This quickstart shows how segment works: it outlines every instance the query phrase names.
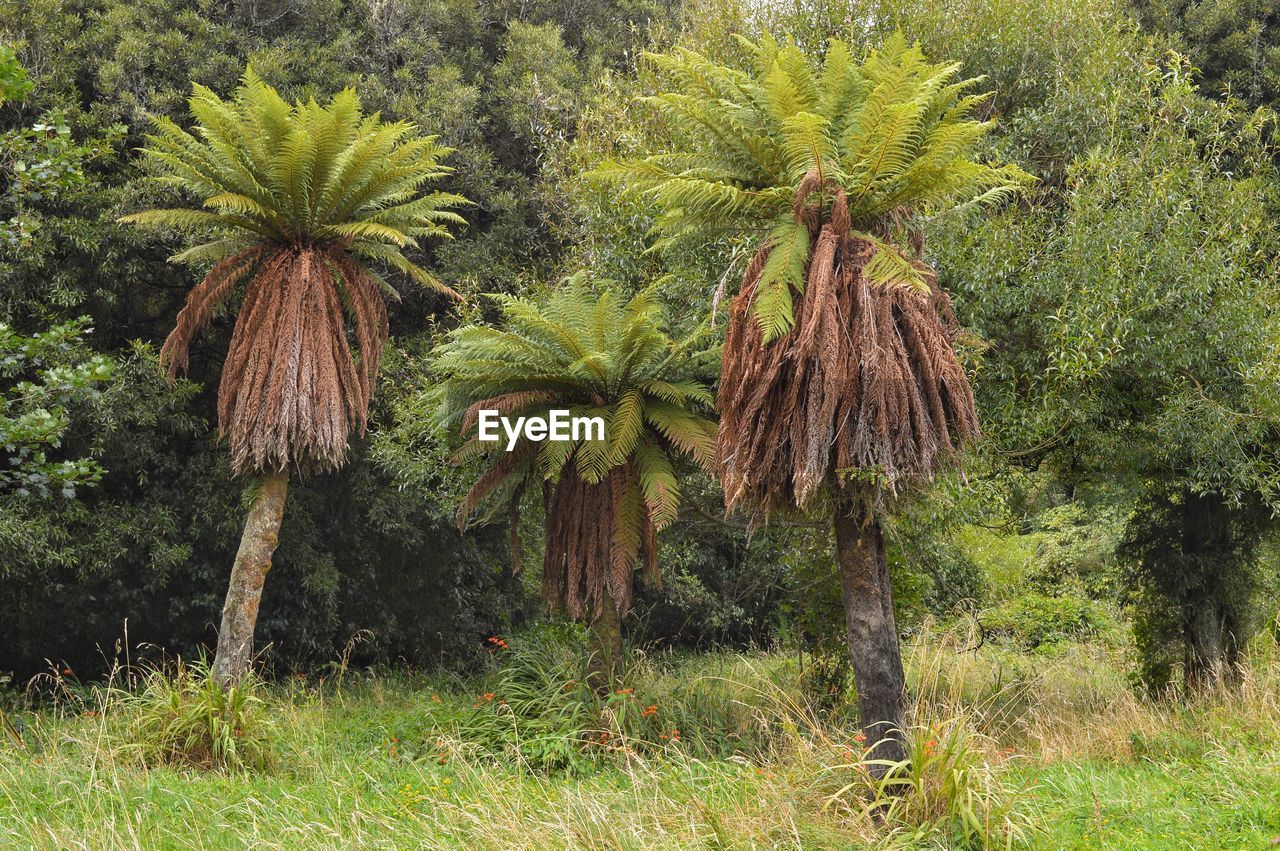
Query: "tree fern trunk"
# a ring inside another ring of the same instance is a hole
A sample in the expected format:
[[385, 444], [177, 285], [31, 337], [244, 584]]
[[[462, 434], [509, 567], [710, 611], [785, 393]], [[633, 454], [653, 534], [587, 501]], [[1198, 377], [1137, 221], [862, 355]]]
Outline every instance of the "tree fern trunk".
[[611, 690], [619, 683], [622, 647], [621, 620], [612, 600], [608, 600], [601, 614], [596, 616], [589, 626], [590, 641], [589, 646], [591, 657], [589, 668], [590, 685], [599, 692], [603, 693]]
[[[875, 745], [871, 758], [898, 761], [905, 758], [906, 750], [901, 731], [904, 719], [905, 683], [882, 533], [878, 520], [845, 505], [837, 508], [835, 519], [836, 547], [841, 577], [851, 658], [858, 695], [861, 724], [869, 746]], [[881, 777], [885, 772], [884, 767], [876, 766], [872, 773]]]
[[225, 688], [238, 683], [249, 670], [253, 656], [254, 634], [264, 582], [271, 565], [285, 506], [288, 483], [288, 471], [264, 473], [249, 513], [232, 571], [223, 611], [213, 669], [214, 678]]

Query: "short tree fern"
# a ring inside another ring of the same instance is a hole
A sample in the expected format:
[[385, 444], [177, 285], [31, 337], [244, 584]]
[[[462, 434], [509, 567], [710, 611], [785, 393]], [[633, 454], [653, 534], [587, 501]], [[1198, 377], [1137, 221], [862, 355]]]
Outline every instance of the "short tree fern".
[[[436, 365], [444, 381], [438, 391], [441, 420], [466, 438], [457, 458], [483, 455], [486, 468], [458, 509], [459, 522], [465, 523], [484, 505], [510, 509], [514, 546], [520, 502], [531, 486], [545, 486], [547, 514], [543, 588], [547, 600], [579, 620], [615, 622], [630, 607], [634, 571], [642, 555], [648, 575], [657, 576], [656, 533], [676, 519], [680, 490], [674, 457], [685, 455], [708, 469], [713, 462], [715, 423], [700, 412], [711, 407], [713, 398], [705, 386], [683, 377], [688, 344], [679, 344], [664, 332], [662, 307], [647, 290], [626, 301], [607, 285], [599, 296], [590, 295], [581, 277], [569, 280], [543, 303], [496, 295], [504, 319], [501, 329], [477, 325], [458, 329], [438, 351]], [[481, 442], [477, 429], [481, 410], [494, 410], [509, 418], [549, 415], [552, 410], [568, 410], [573, 417], [601, 417], [605, 424], [604, 439], [582, 432], [577, 440], [535, 442], [524, 436], [507, 452], [507, 441]]]

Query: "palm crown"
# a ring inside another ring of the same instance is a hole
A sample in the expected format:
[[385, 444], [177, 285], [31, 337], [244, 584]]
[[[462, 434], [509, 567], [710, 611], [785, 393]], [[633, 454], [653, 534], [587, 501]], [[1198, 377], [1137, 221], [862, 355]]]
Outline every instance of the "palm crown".
[[[902, 227], [912, 215], [933, 213], [963, 204], [988, 203], [1005, 198], [1032, 178], [1014, 165], [992, 166], [972, 159], [972, 148], [990, 126], [970, 116], [989, 95], [967, 93], [980, 79], [956, 80], [959, 64], [929, 64], [918, 49], [898, 34], [858, 63], [841, 40], [830, 41], [821, 68], [815, 70], [797, 46], [779, 44], [767, 34], [757, 43], [738, 37], [754, 61], [749, 72], [720, 66], [691, 50], [646, 55], [674, 89], [644, 99], [657, 110], [670, 134], [669, 150], [642, 158], [604, 164], [599, 174], [623, 181], [628, 190], [654, 199], [661, 211], [653, 229], [664, 238], [657, 245], [729, 231], [765, 234], [769, 251], [756, 294], [754, 313], [768, 342], [793, 327], [792, 291], [803, 292], [813, 229], [807, 218], [828, 216], [835, 189], [844, 192], [853, 234], [875, 248], [863, 271], [874, 285], [908, 284], [924, 291], [929, 286], [902, 245]], [[825, 203], [815, 206], [814, 188]], [[798, 196], [817, 209], [806, 211]]]
[[[195, 234], [194, 244], [171, 260], [214, 265], [193, 290], [160, 354], [173, 375], [186, 367], [191, 340], [235, 292], [244, 292], [219, 388], [219, 429], [230, 438], [233, 468], [335, 467], [344, 460], [351, 430], [364, 431], [383, 344], [389, 335], [385, 298], [396, 294], [374, 267], [385, 264], [433, 288], [457, 295], [404, 255], [421, 237], [448, 236], [445, 225], [464, 221], [444, 207], [466, 203], [460, 196], [443, 193], [420, 194], [421, 187], [451, 171], [439, 162], [449, 151], [430, 137], [417, 137], [412, 124], [382, 122], [378, 115], [364, 116], [354, 90], [344, 90], [324, 106], [313, 100], [289, 104], [250, 70], [232, 101], [225, 101], [207, 88], [196, 86], [188, 104], [196, 124], [194, 134], [161, 117], [143, 153], [157, 164], [163, 180], [200, 198], [201, 208], [152, 209], [122, 218], [137, 225], [175, 227]], [[354, 327], [358, 356], [348, 343], [348, 319]]]
[[[509, 506], [514, 515], [527, 483], [541, 481], [556, 484], [549, 502], [543, 589], [549, 599], [580, 618], [612, 601], [621, 613], [628, 608], [632, 573], [642, 550], [650, 573], [656, 575], [655, 533], [675, 519], [680, 491], [671, 456], [683, 453], [707, 468], [713, 463], [715, 424], [697, 411], [710, 407], [714, 399], [703, 385], [677, 377], [689, 344], [678, 344], [662, 330], [662, 309], [647, 290], [625, 301], [608, 288], [597, 298], [590, 297], [581, 278], [573, 278], [541, 305], [523, 299], [497, 295], [506, 327], [471, 326], [456, 330], [435, 361], [445, 380], [439, 391], [441, 420], [468, 439], [456, 456], [459, 460], [483, 452], [495, 459], [460, 504], [459, 521], [465, 523], [484, 502]], [[509, 453], [503, 443], [482, 443], [476, 432], [480, 410], [495, 410], [506, 416], [545, 416], [553, 409], [569, 410], [572, 416], [601, 417], [606, 425], [604, 438], [535, 443], [523, 436]]]

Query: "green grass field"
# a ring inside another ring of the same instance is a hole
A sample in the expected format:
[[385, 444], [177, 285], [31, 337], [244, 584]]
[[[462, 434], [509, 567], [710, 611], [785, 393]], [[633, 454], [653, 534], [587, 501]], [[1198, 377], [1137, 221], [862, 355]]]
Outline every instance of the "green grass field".
[[[1140, 701], [1117, 672], [1114, 646], [1080, 643], [1031, 657], [990, 647], [965, 654], [960, 637], [928, 634], [909, 649], [918, 727], [911, 736], [928, 753], [913, 804], [883, 820], [869, 815], [868, 787], [851, 759], [850, 725], [839, 712], [823, 713], [802, 699], [803, 673], [795, 658], [772, 654], [639, 659], [629, 674], [630, 690], [597, 704], [561, 684], [564, 656], [514, 637], [510, 656], [473, 681], [348, 673], [343, 684], [298, 679], [266, 688], [247, 735], [262, 737], [272, 762], [263, 770], [209, 770], [154, 761], [134, 747], [140, 708], [118, 693], [68, 687], [54, 706], [10, 710], [22, 737], [0, 749], [0, 846], [49, 848], [688, 848], [1011, 847], [1044, 848], [1266, 848], [1280, 832], [1280, 661], [1270, 645], [1254, 651], [1251, 670], [1239, 690], [1189, 705]], [[980, 823], [966, 833], [966, 812]]]

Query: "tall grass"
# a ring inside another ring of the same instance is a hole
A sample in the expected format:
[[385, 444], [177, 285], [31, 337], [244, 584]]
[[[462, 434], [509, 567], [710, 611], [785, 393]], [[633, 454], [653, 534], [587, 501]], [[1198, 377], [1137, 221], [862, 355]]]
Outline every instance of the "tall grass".
[[[1192, 812], [1156, 811], [1152, 821], [1181, 825], [1191, 844], [1241, 845], [1262, 830], [1248, 805], [1274, 775], [1280, 725], [1280, 653], [1269, 637], [1253, 646], [1239, 687], [1189, 702], [1140, 698], [1123, 676], [1126, 645], [1114, 635], [1032, 656], [991, 644], [981, 646], [964, 631], [933, 628], [906, 646], [914, 702], [907, 732], [914, 758], [898, 777], [913, 793], [897, 796], [863, 772], [857, 728], [808, 701], [798, 661], [780, 654], [636, 655], [617, 694], [603, 696], [563, 684], [580, 681], [583, 660], [578, 645], [537, 635], [511, 638], [486, 675], [459, 682], [407, 674], [350, 672], [342, 688], [301, 679], [255, 690], [253, 712], [274, 722], [262, 728], [270, 760], [253, 769], [190, 770], [200, 759], [143, 758], [136, 744], [171, 726], [140, 724], [181, 692], [191, 705], [207, 705], [196, 668], [181, 678], [140, 683], [61, 694], [51, 709], [11, 711], [21, 743], [0, 743], [0, 847], [102, 848], [227, 847], [652, 848], [1088, 847], [1125, 806], [1145, 817], [1153, 804], [1138, 794], [1157, 777], [1213, 778], [1205, 806]], [[1216, 821], [1240, 832], [1227, 838], [1195, 826]], [[529, 744], [541, 738], [561, 749], [547, 757]]]
[[170, 765], [229, 771], [266, 770], [273, 761], [274, 724], [264, 700], [257, 694], [265, 688], [252, 672], [237, 684], [224, 689], [215, 679], [206, 661], [187, 663], [179, 660], [170, 668], [156, 667], [144, 673], [136, 691], [118, 691], [114, 697], [117, 705], [110, 706], [107, 713], [122, 716], [114, 740], [120, 753], [136, 752], [147, 766]]

